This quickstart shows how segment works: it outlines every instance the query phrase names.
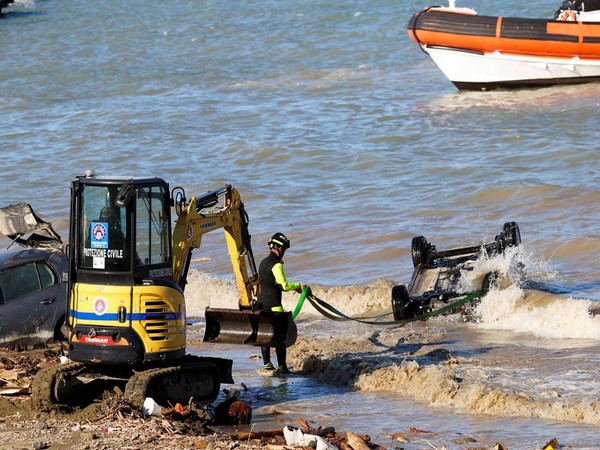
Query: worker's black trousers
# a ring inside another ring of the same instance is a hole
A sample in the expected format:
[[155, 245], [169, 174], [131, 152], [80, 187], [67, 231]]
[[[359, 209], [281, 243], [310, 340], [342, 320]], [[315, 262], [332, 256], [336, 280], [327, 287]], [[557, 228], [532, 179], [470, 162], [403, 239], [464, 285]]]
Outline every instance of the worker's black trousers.
[[[286, 348], [282, 347], [276, 347], [275, 350], [277, 358], [278, 364], [280, 366], [286, 365]], [[263, 364], [268, 364], [271, 359], [270, 353], [271, 347], [261, 347], [261, 351], [263, 359]]]

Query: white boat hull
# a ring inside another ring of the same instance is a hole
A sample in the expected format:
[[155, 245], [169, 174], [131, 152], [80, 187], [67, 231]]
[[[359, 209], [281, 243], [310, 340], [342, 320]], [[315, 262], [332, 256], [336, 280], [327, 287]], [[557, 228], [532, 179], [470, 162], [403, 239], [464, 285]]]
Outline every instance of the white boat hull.
[[600, 81], [600, 60], [582, 59], [578, 57], [568, 58], [561, 58], [539, 57], [508, 54], [503, 54], [499, 52], [485, 53], [474, 52], [444, 47], [438, 47], [422, 45], [423, 49], [429, 54], [435, 63], [448, 79], [460, 89], [479, 89], [483, 90], [504, 87], [525, 87], [546, 86], [560, 84], [576, 84], [594, 81]]

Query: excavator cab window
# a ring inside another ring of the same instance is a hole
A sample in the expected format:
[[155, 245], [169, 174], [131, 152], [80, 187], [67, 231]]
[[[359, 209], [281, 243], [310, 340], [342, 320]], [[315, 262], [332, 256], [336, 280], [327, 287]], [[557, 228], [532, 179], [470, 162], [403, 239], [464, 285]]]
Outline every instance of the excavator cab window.
[[80, 234], [80, 266], [84, 269], [109, 270], [129, 270], [129, 259], [127, 215], [125, 208], [118, 207], [115, 203], [118, 186], [95, 186], [89, 185], [84, 188], [81, 199], [81, 211], [79, 228]]
[[165, 209], [170, 206], [164, 201], [165, 197], [165, 191], [163, 186], [146, 186], [138, 188], [138, 196], [136, 204], [136, 266], [151, 266], [163, 264], [169, 264], [171, 260], [171, 249], [169, 235], [170, 231], [169, 226], [169, 212]]
[[[145, 185], [141, 184], [135, 187], [135, 197], [124, 203], [122, 196], [123, 187], [116, 184], [94, 185], [88, 184], [81, 187], [80, 204], [80, 223], [79, 227], [80, 237], [80, 268], [126, 272], [131, 272], [130, 253], [134, 253], [134, 266], [145, 272], [144, 266], [171, 266], [171, 256], [168, 191], [165, 186], [155, 184]], [[135, 236], [135, 242], [132, 247], [130, 244]]]
[[170, 281], [173, 279], [170, 213], [171, 202], [168, 184], [159, 178], [134, 179], [130, 178], [101, 178], [93, 176], [79, 177], [73, 184], [73, 197], [72, 224], [76, 224], [71, 233], [76, 239], [71, 241], [73, 270], [72, 275], [72, 282], [98, 282], [110, 277], [110, 283], [121, 284], [139, 283], [149, 279]]

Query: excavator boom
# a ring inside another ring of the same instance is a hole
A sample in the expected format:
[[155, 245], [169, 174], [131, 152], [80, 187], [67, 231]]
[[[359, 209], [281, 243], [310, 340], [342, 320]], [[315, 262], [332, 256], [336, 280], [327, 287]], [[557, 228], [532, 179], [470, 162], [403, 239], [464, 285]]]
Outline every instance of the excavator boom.
[[252, 299], [256, 297], [257, 281], [258, 277], [250, 243], [250, 235], [248, 231], [248, 218], [238, 191], [229, 184], [222, 188], [208, 193], [198, 198], [193, 196], [188, 203], [183, 194], [178, 200], [176, 211], [178, 215], [173, 233], [173, 278], [183, 288], [185, 287], [192, 250], [200, 247], [202, 238], [207, 233], [222, 228], [224, 232], [238, 291], [240, 295], [239, 304], [239, 309], [250, 309], [252, 305]]
[[251, 245], [251, 237], [248, 230], [248, 218], [238, 191], [229, 184], [219, 189], [207, 193], [199, 197], [193, 197], [187, 202], [183, 194], [176, 196], [176, 211], [178, 215], [173, 234], [173, 246], [174, 250], [173, 271], [176, 282], [184, 289], [193, 249], [200, 247], [203, 235], [216, 229], [223, 228], [239, 296], [238, 309], [206, 308], [205, 313], [206, 322], [204, 342], [280, 347], [289, 347], [296, 341], [297, 331], [290, 312], [268, 312], [252, 310], [253, 302], [258, 295], [259, 281]]

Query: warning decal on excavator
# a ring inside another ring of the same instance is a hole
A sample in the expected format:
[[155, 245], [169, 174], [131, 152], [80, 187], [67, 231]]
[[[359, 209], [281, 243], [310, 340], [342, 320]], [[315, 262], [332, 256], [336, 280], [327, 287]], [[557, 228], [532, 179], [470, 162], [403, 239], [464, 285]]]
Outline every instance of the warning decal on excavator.
[[93, 259], [93, 263], [92, 267], [95, 269], [99, 269], [101, 270], [105, 269], [105, 258], [103, 257], [94, 257]]

